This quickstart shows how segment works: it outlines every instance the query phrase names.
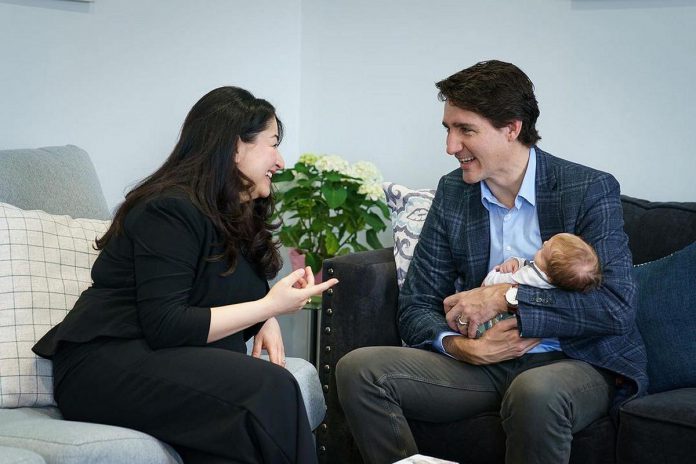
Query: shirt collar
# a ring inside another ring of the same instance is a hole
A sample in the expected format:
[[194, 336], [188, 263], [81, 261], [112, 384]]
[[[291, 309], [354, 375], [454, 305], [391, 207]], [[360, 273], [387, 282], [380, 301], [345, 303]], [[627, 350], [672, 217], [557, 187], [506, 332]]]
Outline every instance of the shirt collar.
[[[519, 209], [523, 200], [530, 204], [531, 206], [535, 206], [536, 200], [535, 190], [536, 168], [536, 156], [535, 147], [530, 148], [528, 165], [518, 194], [515, 199], [515, 207]], [[481, 196], [483, 205], [488, 209], [491, 203], [504, 207], [496, 198], [488, 187], [485, 181], [480, 182], [481, 190]]]

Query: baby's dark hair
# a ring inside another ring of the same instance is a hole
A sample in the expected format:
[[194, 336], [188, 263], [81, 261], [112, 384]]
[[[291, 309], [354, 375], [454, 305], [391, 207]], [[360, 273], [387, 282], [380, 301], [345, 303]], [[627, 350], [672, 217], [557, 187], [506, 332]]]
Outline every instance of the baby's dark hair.
[[565, 290], [586, 292], [601, 286], [603, 278], [601, 267], [598, 256], [594, 248], [577, 235], [564, 233], [556, 235], [547, 265], [547, 274], [551, 283], [557, 287]]

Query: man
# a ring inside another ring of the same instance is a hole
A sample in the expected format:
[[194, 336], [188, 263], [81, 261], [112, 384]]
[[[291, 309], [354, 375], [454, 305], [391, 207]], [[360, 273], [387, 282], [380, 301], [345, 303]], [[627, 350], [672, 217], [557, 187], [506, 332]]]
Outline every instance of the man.
[[[366, 463], [389, 463], [418, 452], [406, 418], [435, 422], [451, 422], [489, 411], [499, 411], [506, 436], [506, 463], [561, 463], [569, 461], [572, 436], [628, 397], [645, 393], [647, 385], [645, 349], [635, 323], [635, 286], [631, 277], [631, 257], [623, 225], [618, 183], [611, 175], [557, 158], [535, 147], [540, 137], [535, 127], [539, 112], [531, 81], [517, 66], [499, 61], [485, 61], [463, 70], [437, 84], [444, 107], [443, 124], [447, 131], [447, 153], [455, 157], [460, 167], [441, 179], [399, 298], [399, 330], [409, 347], [369, 347], [353, 351], [340, 360], [337, 370], [338, 393], [348, 421]], [[502, 284], [479, 287], [490, 268], [514, 255], [530, 259], [545, 240], [560, 232], [576, 233], [596, 249], [605, 277], [602, 287], [585, 293]], [[474, 338], [478, 325], [505, 311], [517, 315], [495, 325], [480, 338]]]

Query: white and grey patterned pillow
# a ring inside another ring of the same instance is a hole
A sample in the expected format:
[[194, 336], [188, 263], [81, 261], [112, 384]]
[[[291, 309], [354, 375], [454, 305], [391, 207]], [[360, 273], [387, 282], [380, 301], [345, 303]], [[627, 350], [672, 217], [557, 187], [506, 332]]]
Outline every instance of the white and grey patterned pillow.
[[434, 198], [435, 190], [429, 189], [422, 189], [416, 190], [394, 183], [386, 182], [382, 184], [391, 215], [394, 238], [394, 255], [396, 264], [397, 282], [400, 289], [404, 281], [424, 222]]
[[35, 355], [31, 350], [32, 346], [52, 327], [62, 321], [79, 296], [91, 283], [91, 266], [99, 253], [93, 248], [96, 237], [103, 235], [109, 226], [109, 221], [86, 219], [74, 219], [68, 216], [52, 215], [42, 211], [25, 211], [5, 203], [0, 203], [0, 408], [54, 405], [52, 370], [51, 362]]

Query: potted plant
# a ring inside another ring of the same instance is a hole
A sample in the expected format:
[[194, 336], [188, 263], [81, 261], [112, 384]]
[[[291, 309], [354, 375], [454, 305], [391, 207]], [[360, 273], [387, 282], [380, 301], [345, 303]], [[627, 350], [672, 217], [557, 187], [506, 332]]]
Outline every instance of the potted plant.
[[383, 247], [377, 234], [386, 229], [386, 222], [390, 217], [381, 186], [381, 175], [375, 166], [368, 162], [358, 162], [352, 165], [337, 155], [316, 155], [308, 153], [302, 155], [293, 167], [287, 168], [273, 176], [273, 182], [276, 186], [274, 196], [276, 203], [276, 216], [282, 220], [279, 237], [282, 244], [304, 255], [305, 264], [311, 266], [313, 273], [319, 273], [324, 259], [353, 252]]

